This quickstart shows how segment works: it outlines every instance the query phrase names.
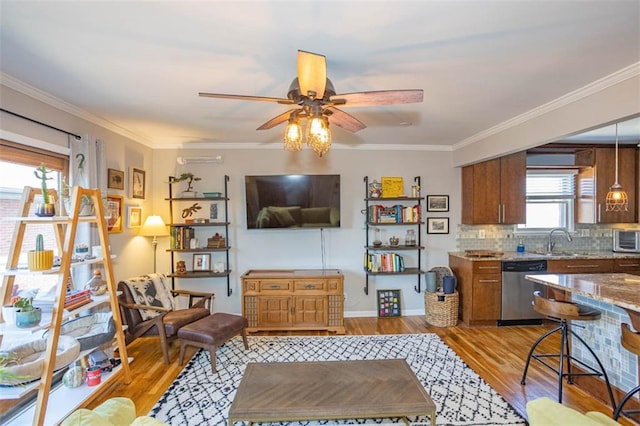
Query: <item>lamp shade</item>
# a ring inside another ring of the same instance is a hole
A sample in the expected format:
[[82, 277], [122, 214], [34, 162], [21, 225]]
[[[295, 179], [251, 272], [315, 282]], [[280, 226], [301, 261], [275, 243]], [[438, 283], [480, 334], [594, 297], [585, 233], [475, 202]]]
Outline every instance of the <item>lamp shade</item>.
[[161, 216], [157, 215], [149, 215], [146, 219], [138, 235], [142, 236], [151, 237], [168, 236], [169, 234], [167, 227], [163, 220]]

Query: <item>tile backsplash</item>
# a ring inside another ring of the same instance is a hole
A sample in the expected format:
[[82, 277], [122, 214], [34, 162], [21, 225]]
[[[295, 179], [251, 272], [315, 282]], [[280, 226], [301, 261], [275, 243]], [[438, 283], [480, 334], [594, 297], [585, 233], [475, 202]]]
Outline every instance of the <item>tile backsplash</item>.
[[[457, 225], [456, 246], [458, 251], [482, 249], [500, 251], [515, 251], [519, 241], [522, 240], [526, 251], [542, 251], [546, 250], [548, 239], [548, 234], [542, 234], [528, 235], [515, 233], [515, 225]], [[611, 225], [598, 224], [592, 225], [586, 225], [578, 224], [572, 235], [572, 239], [570, 243], [562, 232], [554, 232], [552, 240], [555, 244], [554, 251], [605, 251], [612, 250], [612, 229], [622, 227], [630, 229], [640, 229], [639, 224]]]

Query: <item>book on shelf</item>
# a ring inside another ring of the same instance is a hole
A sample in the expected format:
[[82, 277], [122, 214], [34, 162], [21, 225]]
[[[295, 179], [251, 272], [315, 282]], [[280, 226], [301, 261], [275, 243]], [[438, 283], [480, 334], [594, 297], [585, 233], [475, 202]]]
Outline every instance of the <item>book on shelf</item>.
[[364, 265], [367, 271], [376, 273], [379, 272], [403, 272], [405, 269], [403, 257], [393, 252], [387, 253], [373, 253], [365, 254]]

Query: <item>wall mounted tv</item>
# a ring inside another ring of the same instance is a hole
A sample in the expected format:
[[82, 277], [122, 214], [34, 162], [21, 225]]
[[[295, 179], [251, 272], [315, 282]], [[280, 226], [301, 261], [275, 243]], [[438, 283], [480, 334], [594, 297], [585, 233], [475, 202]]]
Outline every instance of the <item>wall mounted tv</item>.
[[331, 228], [340, 227], [340, 175], [264, 175], [262, 176], [245, 176], [246, 214], [248, 229], [289, 229], [312, 228]]

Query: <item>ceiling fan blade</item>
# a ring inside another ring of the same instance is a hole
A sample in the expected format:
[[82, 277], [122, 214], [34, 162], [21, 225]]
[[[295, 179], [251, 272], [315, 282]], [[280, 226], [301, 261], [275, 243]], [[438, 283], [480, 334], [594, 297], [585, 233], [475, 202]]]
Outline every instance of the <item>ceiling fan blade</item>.
[[423, 89], [415, 90], [396, 90], [374, 91], [362, 92], [343, 94], [337, 94], [330, 97], [330, 102], [336, 105], [348, 106], [351, 107], [364, 106], [387, 105], [398, 104], [419, 103], [423, 101]]
[[270, 129], [288, 120], [291, 113], [295, 111], [299, 111], [299, 109], [291, 109], [273, 118], [266, 122], [256, 129], [257, 130], [263, 130]]
[[332, 112], [328, 117], [330, 123], [334, 124], [351, 132], [354, 133], [367, 127], [366, 125], [351, 115], [337, 108], [333, 107], [328, 107], [324, 110]]
[[273, 102], [281, 104], [291, 104], [295, 103], [292, 100], [284, 98], [265, 97], [253, 96], [239, 95], [225, 94], [211, 93], [199, 92], [199, 96], [203, 97], [207, 97], [224, 99], [239, 100], [252, 101]]
[[309, 52], [298, 50], [297, 67], [297, 73], [300, 91], [303, 96], [310, 96], [308, 92], [314, 92], [313, 98], [321, 99], [324, 95], [327, 77], [326, 72], [326, 56]]

